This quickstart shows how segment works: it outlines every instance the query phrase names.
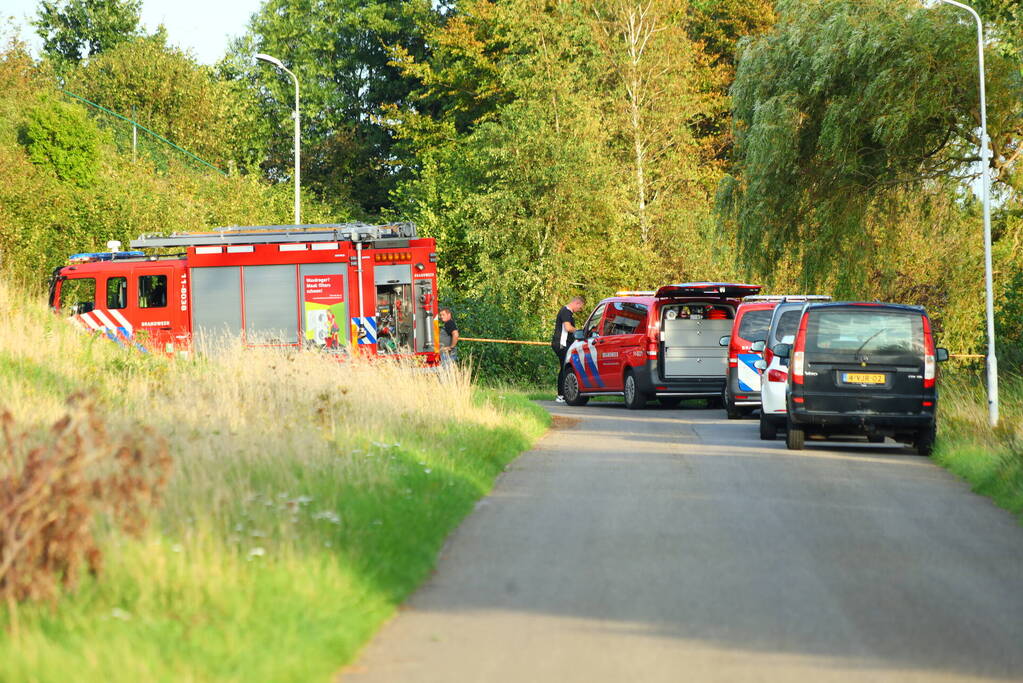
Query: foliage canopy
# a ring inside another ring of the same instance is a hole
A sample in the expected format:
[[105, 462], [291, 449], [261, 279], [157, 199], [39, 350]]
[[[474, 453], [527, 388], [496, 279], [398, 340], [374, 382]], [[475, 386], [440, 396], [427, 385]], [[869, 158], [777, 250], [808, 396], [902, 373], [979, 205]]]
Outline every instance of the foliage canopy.
[[60, 64], [76, 64], [91, 56], [142, 35], [140, 25], [141, 0], [41, 0], [34, 25], [38, 34], [43, 40], [43, 51]]
[[[736, 144], [733, 174], [723, 188], [724, 207], [737, 224], [742, 257], [762, 274], [786, 254], [800, 250], [806, 283], [820, 282], [831, 274], [857, 272], [856, 265], [877, 256], [855, 236], [862, 235], [872, 208], [899, 187], [925, 193], [940, 187], [947, 193], [976, 178], [978, 158], [976, 48], [971, 26], [952, 13], [932, 10], [913, 0], [787, 0], [779, 2], [780, 20], [772, 32], [745, 45], [732, 91]], [[1020, 127], [1019, 83], [1012, 62], [994, 55], [988, 62], [990, 128], [994, 146], [996, 178], [1005, 185], [1015, 185], [1015, 161], [1023, 131]]]

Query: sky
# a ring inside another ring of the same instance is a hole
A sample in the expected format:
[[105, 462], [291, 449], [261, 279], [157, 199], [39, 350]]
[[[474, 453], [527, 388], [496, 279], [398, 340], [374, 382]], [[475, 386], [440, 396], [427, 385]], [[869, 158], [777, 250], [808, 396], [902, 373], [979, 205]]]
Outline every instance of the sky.
[[[166, 26], [170, 43], [183, 49], [191, 50], [200, 63], [213, 64], [223, 56], [231, 39], [244, 33], [246, 25], [251, 15], [259, 9], [263, 0], [142, 0], [141, 18], [148, 33], [152, 32], [161, 22]], [[14, 17], [15, 23], [21, 27], [21, 37], [29, 42], [37, 55], [42, 43], [28, 22], [35, 17], [39, 1], [35, 0], [0, 0], [0, 18]]]

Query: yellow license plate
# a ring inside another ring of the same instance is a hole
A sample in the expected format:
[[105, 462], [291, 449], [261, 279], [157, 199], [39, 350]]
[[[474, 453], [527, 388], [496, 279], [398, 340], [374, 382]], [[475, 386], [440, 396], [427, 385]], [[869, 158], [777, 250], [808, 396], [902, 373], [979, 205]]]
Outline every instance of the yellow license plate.
[[886, 381], [886, 374], [870, 373], [843, 373], [843, 381], [847, 383], [872, 384], [884, 384]]

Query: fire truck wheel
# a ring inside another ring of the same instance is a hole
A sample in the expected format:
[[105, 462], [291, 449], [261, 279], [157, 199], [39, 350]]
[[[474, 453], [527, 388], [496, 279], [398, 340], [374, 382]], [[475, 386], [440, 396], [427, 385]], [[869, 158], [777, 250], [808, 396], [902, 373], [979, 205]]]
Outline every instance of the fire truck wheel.
[[588, 403], [589, 397], [581, 395], [578, 377], [574, 369], [566, 368], [564, 375], [562, 389], [566, 404], [572, 406], [582, 406]]
[[629, 409], [641, 409], [646, 406], [647, 396], [638, 388], [635, 376], [631, 371], [626, 373], [624, 380], [624, 392], [625, 406]]

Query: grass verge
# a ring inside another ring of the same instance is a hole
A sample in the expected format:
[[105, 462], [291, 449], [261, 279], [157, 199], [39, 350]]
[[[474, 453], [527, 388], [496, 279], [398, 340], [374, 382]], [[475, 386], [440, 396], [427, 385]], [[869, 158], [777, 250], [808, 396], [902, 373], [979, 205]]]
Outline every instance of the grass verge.
[[[213, 358], [176, 360], [125, 353], [109, 342], [82, 336], [33, 302], [0, 284], [0, 398], [21, 426], [43, 430], [63, 413], [68, 391], [90, 391], [109, 424], [127, 429], [145, 424], [170, 443], [175, 466], [163, 503], [141, 541], [109, 531], [100, 535], [106, 570], [97, 578], [86, 577], [76, 594], [62, 596], [56, 605], [23, 604], [17, 608], [17, 632], [0, 633], [0, 680], [64, 681], [213, 680], [324, 681], [337, 672], [430, 571], [445, 537], [491, 487], [497, 474], [547, 428], [549, 417], [520, 391], [475, 388], [467, 372], [456, 368], [438, 374], [395, 363], [339, 362], [314, 354], [231, 349]], [[12, 614], [0, 606], [0, 625], [10, 626]]]
[[939, 422], [939, 438], [933, 459], [970, 483], [974, 491], [991, 498], [1000, 506], [1012, 512], [1023, 520], [1023, 378], [1017, 375], [1004, 377], [1000, 382], [1000, 424], [994, 431], [989, 427], [985, 387], [980, 377], [966, 373], [943, 377]]

